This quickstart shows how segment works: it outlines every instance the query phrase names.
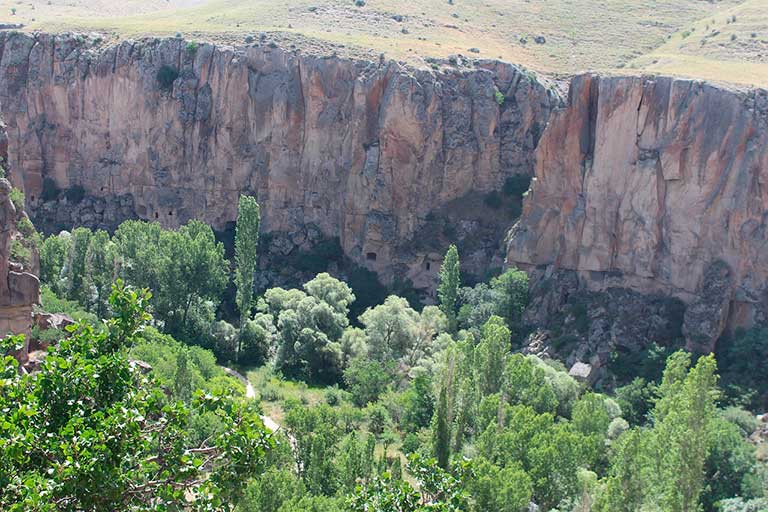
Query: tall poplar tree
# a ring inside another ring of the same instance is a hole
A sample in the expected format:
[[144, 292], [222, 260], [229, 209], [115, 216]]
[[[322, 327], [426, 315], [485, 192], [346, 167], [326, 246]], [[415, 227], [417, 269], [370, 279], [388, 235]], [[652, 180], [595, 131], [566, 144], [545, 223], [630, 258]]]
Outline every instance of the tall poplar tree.
[[458, 252], [456, 246], [452, 244], [448, 249], [445, 256], [441, 267], [439, 276], [440, 280], [437, 292], [440, 303], [440, 308], [448, 319], [450, 332], [455, 332], [457, 325], [457, 307], [458, 293], [460, 285], [460, 265]]
[[240, 325], [243, 326], [250, 316], [251, 304], [253, 296], [253, 280], [257, 265], [257, 249], [260, 221], [260, 208], [254, 197], [247, 196], [240, 196], [238, 207], [238, 213], [235, 238], [235, 284], [237, 289], [236, 298], [236, 303], [240, 313]]

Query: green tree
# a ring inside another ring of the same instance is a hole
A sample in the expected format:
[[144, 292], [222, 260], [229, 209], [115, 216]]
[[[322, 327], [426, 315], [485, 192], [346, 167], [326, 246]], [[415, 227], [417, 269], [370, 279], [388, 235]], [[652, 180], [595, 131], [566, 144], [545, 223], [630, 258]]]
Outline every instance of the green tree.
[[459, 325], [463, 328], [471, 330], [474, 334], [479, 334], [481, 328], [492, 315], [500, 316], [516, 336], [520, 334], [520, 326], [523, 312], [528, 304], [528, 277], [525, 272], [511, 268], [499, 276], [491, 279], [490, 283], [479, 283], [473, 288], [461, 288], [459, 292], [459, 301], [460, 305], [458, 317]]
[[368, 310], [358, 318], [364, 328], [367, 347], [366, 353], [370, 358], [381, 362], [395, 360], [404, 373], [418, 366], [431, 365], [433, 356], [444, 347], [444, 335], [448, 323], [444, 315], [437, 307], [427, 306], [420, 313], [411, 308], [406, 299], [392, 295], [382, 304]]
[[66, 280], [66, 295], [68, 299], [77, 301], [82, 305], [87, 305], [87, 294], [85, 285], [87, 258], [87, 252], [92, 234], [92, 232], [87, 228], [80, 227], [73, 230], [71, 247], [64, 270], [62, 272]]
[[760, 472], [754, 446], [745, 439], [738, 426], [721, 417], [716, 417], [713, 421], [711, 436], [712, 444], [711, 449], [705, 465], [706, 484], [701, 500], [705, 510], [716, 510], [716, 504], [722, 500], [736, 496], [741, 496], [745, 498], [754, 498], [761, 497], [767, 489], [763, 489]]
[[115, 247], [106, 231], [100, 230], [92, 234], [89, 241], [85, 259], [85, 274], [83, 285], [86, 291], [87, 305], [98, 317], [103, 318], [108, 317], [108, 299], [112, 285], [116, 278], [116, 251]]
[[242, 327], [250, 316], [251, 306], [253, 295], [253, 282], [258, 260], [257, 250], [260, 222], [260, 208], [255, 198], [241, 195], [239, 199], [237, 220], [235, 234], [235, 273], [234, 280], [236, 288], [236, 303], [240, 313], [240, 326]]
[[392, 376], [393, 370], [392, 365], [385, 365], [379, 362], [363, 358], [356, 358], [351, 361], [349, 366], [344, 372], [344, 379], [351, 394], [352, 400], [358, 407], [362, 407], [369, 403], [376, 402], [381, 394], [385, 392], [392, 380]]
[[384, 303], [368, 310], [359, 317], [359, 321], [363, 325], [368, 341], [368, 356], [377, 361], [398, 360], [404, 357], [415, 342], [417, 335], [417, 328], [419, 320], [419, 313], [413, 310], [405, 299], [395, 296], [389, 296]]
[[126, 282], [138, 287], [149, 288], [157, 293], [160, 283], [160, 277], [162, 262], [164, 256], [161, 250], [160, 241], [162, 229], [159, 223], [150, 223], [134, 220], [129, 220], [120, 224], [113, 237], [113, 241], [116, 245], [120, 261], [120, 275]]
[[458, 251], [455, 245], [450, 245], [445, 256], [440, 271], [439, 278], [439, 283], [437, 292], [440, 303], [440, 308], [448, 319], [449, 331], [455, 332], [457, 325], [457, 307], [458, 295], [460, 284], [460, 267]]
[[529, 358], [520, 354], [514, 354], [508, 358], [504, 373], [504, 381], [503, 390], [510, 404], [520, 404], [529, 405], [540, 413], [549, 412], [554, 414], [557, 410], [558, 402], [554, 389], [546, 378], [544, 371], [540, 368]]
[[46, 237], [41, 244], [39, 253], [40, 259], [40, 278], [41, 282], [48, 285], [58, 294], [63, 294], [65, 290], [62, 289], [60, 282], [62, 272], [70, 252], [72, 240], [70, 233], [63, 232], [58, 235]]
[[474, 368], [476, 375], [476, 380], [481, 396], [498, 393], [503, 385], [505, 364], [510, 350], [510, 332], [502, 318], [493, 315], [483, 327], [481, 340], [474, 350]]
[[364, 435], [357, 432], [353, 432], [345, 436], [341, 442], [337, 457], [335, 464], [339, 476], [339, 480], [343, 488], [348, 491], [353, 491], [360, 481], [367, 481], [372, 477], [375, 445], [375, 441], [372, 436]]
[[664, 463], [659, 473], [662, 502], [670, 512], [691, 512], [699, 509], [701, 495], [705, 485], [704, 476], [705, 465], [712, 447], [712, 426], [715, 416], [715, 400], [717, 396], [717, 380], [715, 359], [712, 355], [701, 358], [686, 375], [685, 371], [690, 364], [690, 355], [679, 352], [670, 356], [660, 388], [660, 398], [654, 410], [658, 424], [655, 430], [658, 455]]
[[160, 236], [160, 250], [162, 257], [156, 290], [157, 294], [158, 311], [163, 313], [169, 324], [170, 332], [181, 334], [184, 340], [195, 334], [188, 329], [187, 320], [191, 309], [196, 300], [209, 300], [215, 303], [219, 302], [228, 281], [228, 265], [224, 257], [224, 246], [216, 241], [212, 228], [199, 221], [193, 220], [176, 231], [163, 231]]
[[188, 403], [192, 395], [193, 375], [188, 365], [188, 359], [186, 351], [179, 351], [176, 363], [176, 370], [173, 383], [175, 395], [186, 403]]
[[311, 381], [329, 384], [338, 383], [341, 377], [343, 359], [340, 340], [349, 322], [347, 306], [354, 300], [354, 296], [345, 284], [325, 274], [321, 274], [304, 286], [312, 295], [300, 290], [286, 290], [275, 288], [267, 290], [259, 306], [260, 310], [271, 315], [277, 332], [277, 351], [274, 366], [285, 374]]
[[404, 430], [408, 432], [415, 432], [428, 426], [434, 413], [434, 397], [432, 389], [432, 382], [428, 373], [419, 373], [409, 384], [409, 386], [404, 395], [404, 408], [402, 422]]
[[297, 499], [306, 494], [306, 489], [302, 481], [296, 477], [290, 469], [271, 467], [253, 481], [248, 487], [242, 500], [238, 506], [238, 512], [274, 512], [279, 510], [283, 503]]
[[449, 406], [447, 392], [447, 385], [443, 384], [441, 387], [433, 420], [433, 452], [440, 468], [447, 470], [450, 462], [450, 431]]
[[530, 477], [519, 467], [510, 467], [500, 468], [481, 458], [475, 458], [473, 462], [473, 474], [468, 483], [468, 489], [473, 499], [473, 511], [480, 512], [494, 511], [499, 512], [521, 512], [528, 509], [533, 490]]
[[659, 396], [653, 411], [654, 425], [652, 429], [630, 429], [620, 436], [612, 450], [609, 476], [604, 483], [604, 489], [596, 501], [596, 511], [611, 510], [627, 511], [641, 510], [646, 506], [658, 506], [671, 512], [690, 512], [699, 510], [706, 483], [705, 472], [716, 442], [716, 422], [715, 401], [717, 397], [717, 385], [716, 364], [713, 356], [702, 357], [692, 369], [690, 353], [676, 352], [668, 358], [659, 390]]
[[[255, 410], [248, 404], [211, 394], [198, 394], [187, 409], [181, 402], [169, 403], [164, 392], [129, 362], [126, 348], [134, 343], [137, 331], [150, 319], [146, 311], [149, 293], [135, 291], [118, 283], [109, 301], [114, 315], [101, 326], [81, 324], [70, 330], [69, 337], [52, 347], [37, 373], [30, 375], [19, 373], [15, 359], [6, 356], [0, 364], [3, 385], [0, 394], [0, 407], [3, 411], [0, 440], [0, 508], [11, 512], [54, 510], [157, 510], [158, 506], [171, 510], [187, 508], [189, 495], [196, 496], [196, 506], [209, 509], [227, 509], [241, 498], [247, 480], [261, 471], [272, 443]], [[220, 431], [204, 441], [193, 444], [188, 422], [191, 413], [214, 411], [222, 422]], [[22, 341], [18, 336], [2, 340], [2, 353]]]
[[276, 330], [269, 315], [262, 313], [257, 313], [253, 319], [247, 321], [241, 325], [239, 335], [238, 362], [247, 365], [262, 365], [268, 361], [273, 350], [277, 335]]
[[491, 289], [498, 291], [499, 302], [496, 307], [496, 313], [504, 319], [510, 328], [517, 327], [520, 323], [522, 314], [528, 304], [528, 288], [529, 280], [526, 272], [511, 268], [499, 276], [491, 280]]
[[582, 396], [576, 403], [573, 408], [572, 417], [573, 425], [576, 430], [586, 435], [597, 435], [601, 437], [605, 436], [611, 420], [607, 412], [605, 404], [605, 397], [591, 392]]
[[653, 406], [652, 402], [655, 395], [655, 386], [644, 379], [639, 377], [632, 380], [630, 383], [615, 390], [616, 398], [622, 410], [622, 415], [631, 425], [636, 426], [642, 425], [646, 420], [648, 414]]
[[295, 406], [288, 410], [285, 416], [285, 426], [292, 440], [291, 444], [294, 454], [296, 467], [299, 475], [311, 492], [319, 494], [334, 494], [339, 484], [336, 472], [333, 467], [333, 461], [338, 451], [337, 444], [341, 436], [341, 430], [338, 425], [338, 419], [333, 409], [326, 405], [311, 407]]

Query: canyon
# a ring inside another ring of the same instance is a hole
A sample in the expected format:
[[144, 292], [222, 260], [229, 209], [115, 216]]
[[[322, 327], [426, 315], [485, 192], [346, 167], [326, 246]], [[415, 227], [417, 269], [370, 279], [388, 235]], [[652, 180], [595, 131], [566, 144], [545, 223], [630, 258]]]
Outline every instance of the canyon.
[[[197, 217], [222, 230], [235, 219], [238, 194], [254, 194], [262, 205], [263, 230], [281, 235], [274, 247], [306, 247], [319, 238], [338, 238], [345, 254], [390, 282], [397, 276], [410, 279], [419, 287], [433, 287], [446, 242], [418, 250], [410, 243], [431, 212], [469, 195], [500, 189], [507, 177], [533, 173], [533, 151], [559, 96], [522, 70], [500, 62], [480, 61], [475, 68], [447, 69], [439, 74], [411, 69], [394, 62], [369, 62], [312, 56], [265, 45], [236, 48], [191, 43], [178, 39], [152, 39], [99, 48], [97, 40], [70, 35], [0, 34], [0, 110], [8, 126], [10, 168], [17, 173], [37, 225], [48, 231], [79, 225], [111, 229], [126, 218], [154, 219], [171, 228]], [[499, 236], [475, 257], [477, 268], [502, 265]], [[466, 220], [472, 230], [485, 221], [501, 234], [510, 223], [487, 213], [464, 219], [459, 211], [459, 222]], [[74, 189], [89, 200], [49, 202], [53, 191]]]
[[[763, 177], [768, 166], [768, 93], [761, 89], [737, 90], [689, 80], [658, 77], [606, 77], [589, 74], [573, 77], [566, 90], [513, 65], [487, 60], [444, 61], [429, 69], [415, 69], [393, 61], [370, 62], [312, 55], [262, 44], [234, 47], [192, 43], [177, 39], [149, 39], [104, 46], [93, 36], [0, 33], [0, 112], [8, 127], [8, 165], [14, 184], [25, 190], [29, 212], [38, 226], [49, 232], [78, 225], [110, 229], [126, 218], [152, 219], [172, 228], [197, 217], [224, 231], [234, 221], [239, 193], [254, 194], [262, 205], [263, 229], [284, 255], [326, 239], [338, 239], [345, 256], [377, 273], [385, 283], [407, 278], [418, 289], [433, 290], [445, 246], [458, 240], [465, 270], [478, 275], [495, 266], [516, 265], [532, 275], [531, 323], [545, 325], [578, 294], [590, 296], [593, 346], [572, 360], [605, 359], [606, 347], [628, 343], [623, 337], [652, 339], [677, 320], [690, 348], [708, 352], [725, 330], [765, 322], [768, 311], [768, 252], [765, 248], [768, 199]], [[535, 176], [519, 219], [486, 199], [518, 176]], [[612, 309], [618, 296], [642, 315], [633, 327], [624, 318], [598, 323], [600, 313], [622, 316]], [[682, 309], [663, 301], [664, 297], [680, 302]], [[441, 220], [448, 219], [455, 229], [449, 232]]]

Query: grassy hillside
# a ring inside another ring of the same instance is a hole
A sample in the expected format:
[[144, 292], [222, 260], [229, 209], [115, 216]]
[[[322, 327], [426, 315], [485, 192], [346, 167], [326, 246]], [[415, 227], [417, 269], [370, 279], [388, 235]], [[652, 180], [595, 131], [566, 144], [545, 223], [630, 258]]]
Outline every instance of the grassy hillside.
[[443, 57], [457, 53], [512, 61], [547, 73], [573, 73], [590, 69], [602, 71], [619, 70], [655, 71], [751, 84], [768, 84], [768, 9], [764, 0], [415, 0], [407, 2], [392, 0], [297, 0], [278, 2], [269, 0], [0, 0], [1, 21], [24, 23], [29, 30], [70, 30], [103, 31], [117, 37], [182, 34], [186, 37], [228, 42], [242, 42], [246, 35], [267, 32], [282, 43], [313, 46], [321, 51], [345, 54], [380, 54], [421, 65], [424, 57]]

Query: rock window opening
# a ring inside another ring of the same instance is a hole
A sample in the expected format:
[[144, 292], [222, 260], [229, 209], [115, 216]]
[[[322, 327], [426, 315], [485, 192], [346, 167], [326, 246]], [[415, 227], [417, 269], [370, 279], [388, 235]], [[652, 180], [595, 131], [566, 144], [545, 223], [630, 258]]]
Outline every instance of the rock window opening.
[[426, 270], [429, 271], [431, 270], [431, 264], [430, 262], [426, 262], [425, 265]]
[[370, 261], [376, 261], [377, 257], [377, 254], [374, 252], [368, 252], [366, 255], [366, 259]]

